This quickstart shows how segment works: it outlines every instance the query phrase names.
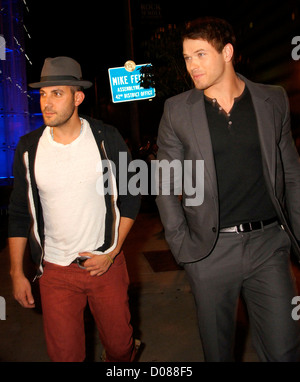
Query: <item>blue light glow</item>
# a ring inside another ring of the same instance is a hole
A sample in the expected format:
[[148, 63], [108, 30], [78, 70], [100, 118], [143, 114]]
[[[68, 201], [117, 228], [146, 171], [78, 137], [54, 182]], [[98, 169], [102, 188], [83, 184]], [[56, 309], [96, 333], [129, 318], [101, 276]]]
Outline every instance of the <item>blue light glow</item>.
[[15, 150], [21, 136], [36, 128], [38, 124], [41, 124], [41, 115], [30, 115], [28, 108], [28, 98], [26, 74], [26, 60], [24, 52], [24, 31], [22, 19], [22, 2], [13, 0], [1, 0], [0, 26], [1, 34], [4, 36], [6, 44], [6, 50], [9, 54], [6, 55], [5, 60], [0, 60], [0, 174], [1, 184], [3, 179], [12, 179], [13, 175], [13, 163]]

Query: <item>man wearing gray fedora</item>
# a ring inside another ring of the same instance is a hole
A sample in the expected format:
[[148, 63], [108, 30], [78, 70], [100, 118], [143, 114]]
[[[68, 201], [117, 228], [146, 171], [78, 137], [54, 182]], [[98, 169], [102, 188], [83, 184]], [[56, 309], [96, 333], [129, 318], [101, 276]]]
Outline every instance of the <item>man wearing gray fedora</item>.
[[[119, 192], [118, 173], [119, 153], [126, 153], [129, 162], [131, 158], [127, 147], [117, 129], [91, 118], [79, 116], [78, 108], [85, 98], [83, 90], [92, 86], [91, 82], [83, 80], [79, 63], [70, 57], [46, 58], [42, 69], [40, 82], [30, 84], [31, 87], [40, 89], [40, 104], [45, 124], [21, 138], [16, 149], [14, 164], [14, 184], [9, 207], [9, 246], [11, 262], [11, 273], [14, 297], [25, 308], [35, 308], [30, 282], [24, 274], [22, 263], [26, 246], [29, 239], [32, 258], [37, 268], [41, 297], [45, 335], [49, 357], [52, 361], [80, 362], [85, 360], [84, 310], [88, 302], [99, 332], [101, 342], [105, 349], [105, 361], [133, 361], [139, 342], [133, 339], [128, 300], [128, 274], [122, 245], [136, 218], [140, 205], [140, 197]], [[128, 182], [132, 173], [128, 173]]]

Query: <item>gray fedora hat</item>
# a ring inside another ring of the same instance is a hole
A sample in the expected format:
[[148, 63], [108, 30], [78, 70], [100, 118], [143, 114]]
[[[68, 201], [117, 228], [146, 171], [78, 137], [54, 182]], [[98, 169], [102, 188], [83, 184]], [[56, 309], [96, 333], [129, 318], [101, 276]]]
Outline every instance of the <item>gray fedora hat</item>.
[[92, 86], [92, 82], [82, 80], [82, 73], [81, 68], [78, 62], [71, 58], [61, 56], [63, 57], [49, 58], [45, 59], [41, 74], [40, 82], [30, 83], [29, 86], [33, 88], [40, 88], [50, 86], [62, 85], [73, 86], [80, 86], [84, 88], [88, 88]]

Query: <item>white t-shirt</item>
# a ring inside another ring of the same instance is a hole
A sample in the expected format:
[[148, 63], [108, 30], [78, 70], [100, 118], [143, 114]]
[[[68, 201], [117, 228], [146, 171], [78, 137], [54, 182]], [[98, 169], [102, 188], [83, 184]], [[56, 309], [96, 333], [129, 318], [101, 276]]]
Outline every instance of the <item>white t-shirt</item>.
[[35, 165], [35, 172], [36, 180], [43, 211], [45, 230], [45, 254], [44, 259], [49, 262], [64, 266], [68, 265], [77, 257], [79, 252], [91, 252], [102, 245], [104, 241], [106, 208], [104, 197], [97, 192], [96, 185], [103, 173], [98, 171], [101, 160], [99, 151], [89, 124], [86, 120], [82, 120], [83, 126], [82, 132], [76, 140], [66, 145], [55, 142], [51, 136], [50, 127], [46, 127], [40, 139], [37, 150]]

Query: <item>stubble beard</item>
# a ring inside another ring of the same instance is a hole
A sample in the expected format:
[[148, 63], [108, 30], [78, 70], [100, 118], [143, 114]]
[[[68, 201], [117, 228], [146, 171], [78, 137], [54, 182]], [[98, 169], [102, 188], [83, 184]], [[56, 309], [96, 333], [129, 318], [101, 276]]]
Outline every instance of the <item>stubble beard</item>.
[[46, 125], [53, 128], [54, 127], [59, 127], [66, 124], [71, 118], [73, 115], [75, 110], [75, 106], [73, 106], [71, 111], [67, 112], [66, 112], [62, 115], [56, 115], [56, 116], [52, 122], [51, 119], [48, 123], [47, 119], [48, 118], [44, 116], [44, 112], [43, 114], [43, 117], [45, 125]]

